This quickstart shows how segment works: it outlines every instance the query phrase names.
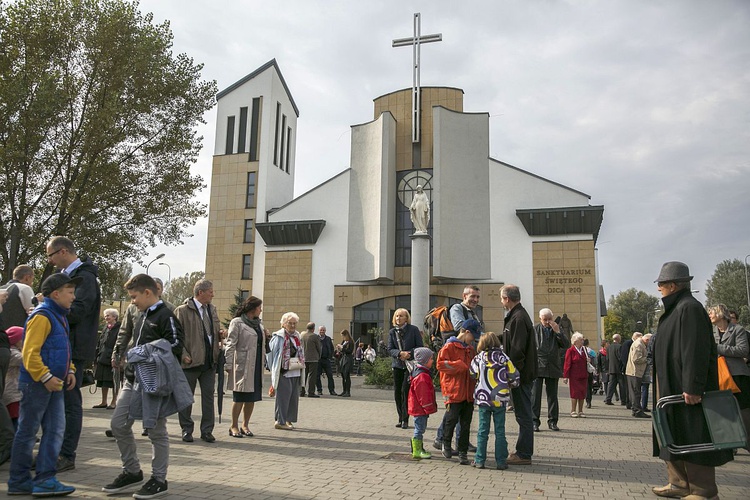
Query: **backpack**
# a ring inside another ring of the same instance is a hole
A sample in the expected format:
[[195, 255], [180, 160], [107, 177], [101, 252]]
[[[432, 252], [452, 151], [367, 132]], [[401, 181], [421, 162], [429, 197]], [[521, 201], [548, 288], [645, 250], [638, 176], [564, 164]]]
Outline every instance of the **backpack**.
[[446, 306], [439, 306], [430, 310], [424, 318], [424, 331], [428, 334], [434, 349], [437, 351], [441, 347], [443, 342], [441, 333], [446, 333], [453, 332], [453, 325], [450, 319], [449, 312], [449, 308]]

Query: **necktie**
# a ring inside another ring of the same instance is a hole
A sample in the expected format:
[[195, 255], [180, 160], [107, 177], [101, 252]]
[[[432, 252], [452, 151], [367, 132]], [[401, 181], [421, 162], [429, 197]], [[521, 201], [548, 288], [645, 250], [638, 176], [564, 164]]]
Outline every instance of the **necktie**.
[[208, 339], [210, 344], [212, 344], [212, 326], [210, 317], [208, 307], [207, 305], [202, 305], [202, 319], [205, 333]]

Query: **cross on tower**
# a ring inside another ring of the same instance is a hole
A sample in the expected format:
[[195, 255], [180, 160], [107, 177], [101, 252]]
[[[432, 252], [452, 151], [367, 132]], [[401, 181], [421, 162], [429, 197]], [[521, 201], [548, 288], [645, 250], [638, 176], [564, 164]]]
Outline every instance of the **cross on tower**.
[[412, 143], [420, 143], [421, 121], [421, 115], [420, 111], [421, 103], [420, 78], [420, 46], [424, 43], [437, 42], [442, 41], [442, 34], [434, 34], [421, 36], [421, 17], [420, 13], [414, 13], [414, 33], [412, 37], [397, 39], [393, 40], [392, 47], [413, 46], [413, 78], [412, 101]]

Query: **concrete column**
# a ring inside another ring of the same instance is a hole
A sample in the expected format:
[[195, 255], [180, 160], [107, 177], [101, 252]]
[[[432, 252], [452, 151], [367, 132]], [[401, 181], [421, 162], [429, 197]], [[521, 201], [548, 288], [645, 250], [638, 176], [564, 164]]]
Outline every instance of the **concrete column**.
[[411, 274], [411, 323], [416, 326], [421, 330], [424, 330], [423, 319], [429, 310], [429, 264], [430, 236], [426, 233], [417, 232], [411, 235], [412, 243]]

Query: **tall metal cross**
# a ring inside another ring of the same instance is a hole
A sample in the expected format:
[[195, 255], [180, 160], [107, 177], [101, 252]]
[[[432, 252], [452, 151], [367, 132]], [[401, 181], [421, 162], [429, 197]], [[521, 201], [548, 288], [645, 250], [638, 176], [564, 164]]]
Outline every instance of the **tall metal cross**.
[[420, 111], [421, 105], [420, 68], [420, 46], [424, 43], [437, 42], [442, 41], [442, 33], [421, 36], [421, 17], [420, 13], [414, 13], [414, 33], [412, 37], [397, 39], [393, 40], [392, 47], [413, 46], [413, 78], [412, 101], [412, 143], [420, 143], [421, 121], [421, 115]]

